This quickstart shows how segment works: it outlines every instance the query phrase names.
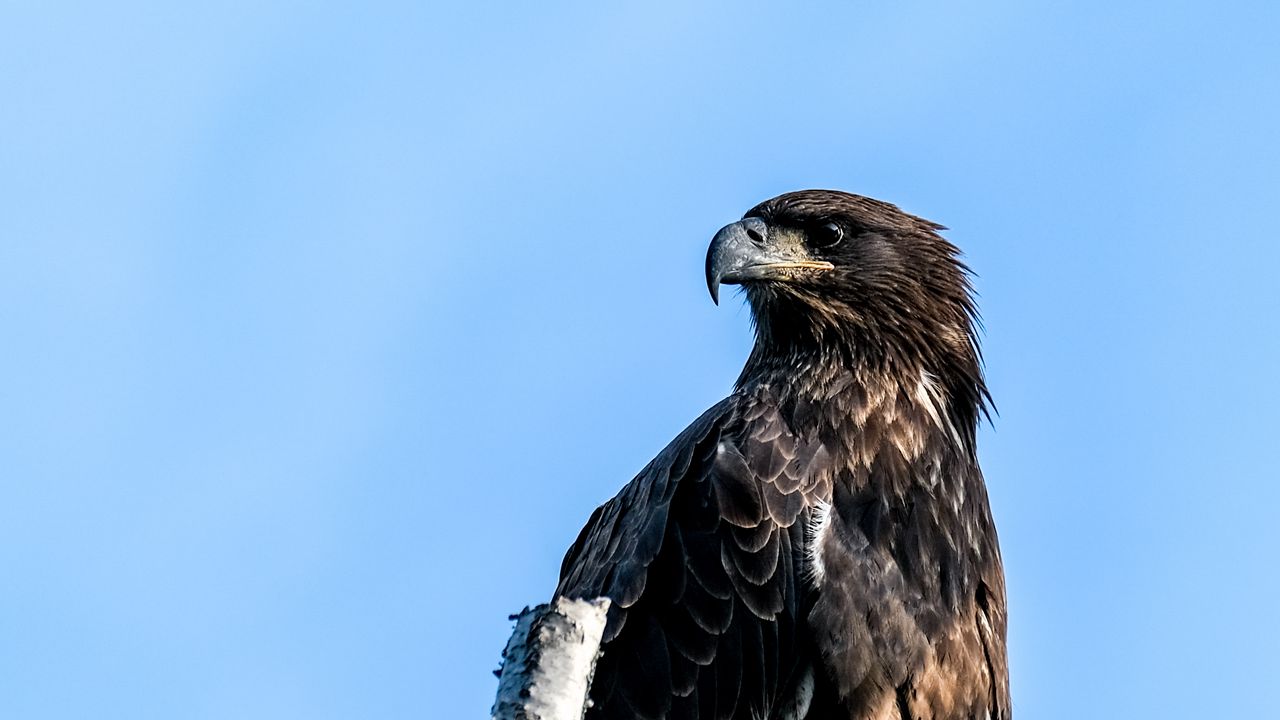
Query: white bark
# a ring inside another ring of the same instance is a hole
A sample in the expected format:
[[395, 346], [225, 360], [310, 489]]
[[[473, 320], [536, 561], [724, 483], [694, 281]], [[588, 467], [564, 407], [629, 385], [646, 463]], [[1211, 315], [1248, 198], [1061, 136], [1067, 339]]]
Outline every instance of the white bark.
[[515, 629], [504, 651], [497, 695], [491, 714], [492, 720], [582, 720], [588, 704], [587, 695], [597, 659], [610, 601], [606, 598], [591, 600], [573, 600], [558, 597], [553, 603], [526, 609], [518, 616]]

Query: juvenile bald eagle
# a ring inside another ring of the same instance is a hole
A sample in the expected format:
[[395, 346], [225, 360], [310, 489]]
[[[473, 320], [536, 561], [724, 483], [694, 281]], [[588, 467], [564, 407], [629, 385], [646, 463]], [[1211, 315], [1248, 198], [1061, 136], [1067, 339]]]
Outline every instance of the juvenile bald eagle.
[[1005, 588], [997, 539], [975, 450], [976, 426], [988, 403], [975, 329], [976, 313], [967, 270], [939, 226], [880, 201], [840, 192], [809, 190], [769, 199], [714, 235], [705, 270], [713, 300], [721, 283], [742, 285], [754, 317], [757, 339], [732, 394], [697, 419], [611, 500], [596, 510], [563, 561], [557, 596], [613, 599], [592, 689], [588, 719], [1006, 719], [1011, 714], [1007, 675]]

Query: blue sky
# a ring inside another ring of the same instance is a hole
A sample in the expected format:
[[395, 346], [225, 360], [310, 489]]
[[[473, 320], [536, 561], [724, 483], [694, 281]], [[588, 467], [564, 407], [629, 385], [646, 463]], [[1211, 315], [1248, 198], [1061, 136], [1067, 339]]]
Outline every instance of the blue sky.
[[979, 440], [1008, 570], [1013, 693], [1020, 718], [1270, 716], [1280, 663], [1276, 438], [1280, 385], [1280, 250], [1273, 220], [1280, 194], [1280, 9], [1273, 3], [469, 3], [323, 4], [266, 0], [199, 7], [168, 3], [3, 3], [0, 14], [0, 536], [0, 716], [8, 718], [481, 718], [488, 710], [509, 613], [548, 597], [563, 552], [587, 517], [688, 422], [727, 392], [750, 345], [747, 309], [732, 295], [717, 309], [706, 296], [701, 263], [710, 235], [761, 199], [800, 187], [834, 187], [879, 197], [947, 225], [979, 275], [989, 379], [1001, 413]]

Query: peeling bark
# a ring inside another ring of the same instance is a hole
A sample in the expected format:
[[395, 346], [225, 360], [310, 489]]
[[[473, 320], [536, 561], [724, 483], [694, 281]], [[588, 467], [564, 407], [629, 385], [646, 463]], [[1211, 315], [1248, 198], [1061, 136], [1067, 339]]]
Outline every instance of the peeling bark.
[[504, 650], [497, 694], [491, 713], [492, 720], [581, 720], [588, 705], [587, 695], [597, 659], [610, 601], [606, 598], [583, 600], [557, 598], [553, 603], [527, 608], [516, 617], [516, 627]]

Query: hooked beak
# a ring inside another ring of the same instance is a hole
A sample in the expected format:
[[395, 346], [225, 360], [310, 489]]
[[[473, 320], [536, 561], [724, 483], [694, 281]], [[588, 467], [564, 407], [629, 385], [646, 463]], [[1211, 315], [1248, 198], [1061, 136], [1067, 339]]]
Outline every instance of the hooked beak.
[[813, 260], [806, 257], [793, 257], [777, 246], [782, 243], [770, 242], [768, 225], [760, 218], [747, 218], [726, 226], [715, 234], [708, 250], [706, 265], [706, 279], [713, 302], [718, 305], [719, 285], [724, 284], [740, 284], [756, 280], [787, 280], [792, 278], [795, 270], [832, 270], [835, 266], [831, 262]]

